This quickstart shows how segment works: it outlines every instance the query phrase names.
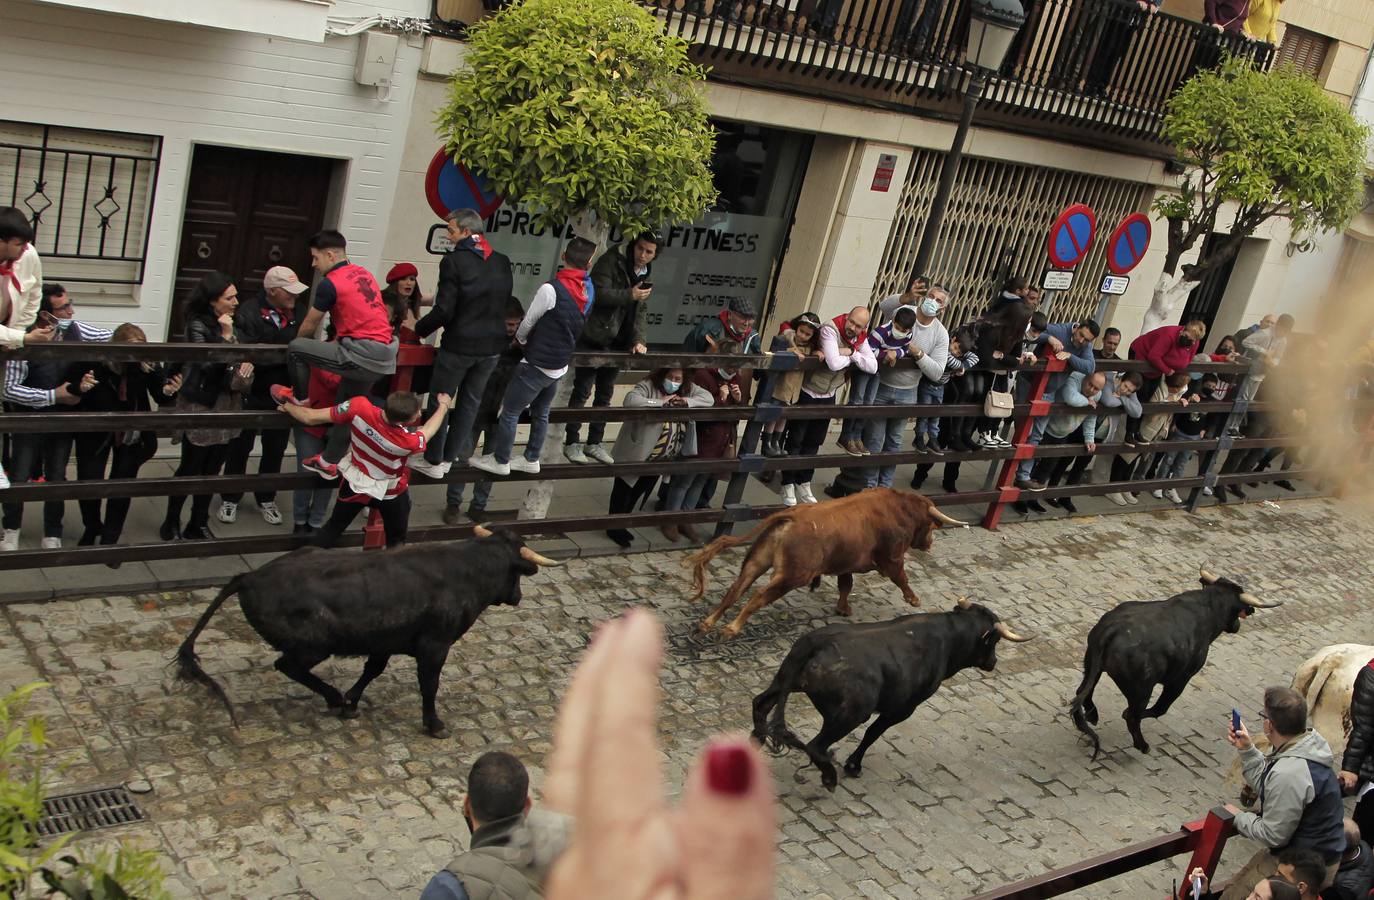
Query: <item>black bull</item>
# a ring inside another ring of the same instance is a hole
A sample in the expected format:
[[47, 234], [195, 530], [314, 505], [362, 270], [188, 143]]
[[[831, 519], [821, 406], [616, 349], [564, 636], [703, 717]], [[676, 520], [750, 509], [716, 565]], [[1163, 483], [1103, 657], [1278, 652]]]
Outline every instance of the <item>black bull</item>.
[[[1094, 760], [1100, 751], [1100, 740], [1091, 725], [1096, 725], [1100, 716], [1091, 696], [1103, 672], [1112, 678], [1128, 702], [1123, 715], [1137, 751], [1148, 752], [1150, 747], [1140, 730], [1141, 719], [1162, 717], [1179, 697], [1189, 681], [1205, 665], [1211, 643], [1222, 633], [1238, 633], [1242, 619], [1252, 614], [1256, 608], [1271, 608], [1282, 604], [1261, 602], [1234, 582], [1203, 570], [1199, 573], [1203, 588], [1182, 593], [1163, 601], [1126, 601], [1103, 615], [1090, 632], [1084, 659], [1084, 676], [1070, 707], [1073, 722], [1092, 742]], [[1156, 685], [1164, 686], [1153, 706], [1146, 707]]]
[[[560, 565], [530, 550], [512, 532], [475, 527], [476, 540], [444, 544], [422, 544], [369, 552], [306, 549], [278, 558], [254, 571], [234, 577], [216, 596], [177, 652], [178, 678], [203, 684], [226, 705], [236, 726], [235, 712], [222, 686], [204, 671], [195, 652], [194, 642], [224, 601], [237, 593], [246, 620], [266, 642], [281, 653], [274, 668], [320, 695], [344, 718], [355, 717], [364, 688], [385, 670], [392, 654], [415, 657], [426, 732], [440, 738], [447, 733], [434, 708], [440, 675], [451, 646], [466, 632], [489, 605], [517, 605], [521, 598], [519, 577], [534, 574], [540, 566]], [[331, 656], [363, 656], [367, 658], [359, 680], [344, 695], [310, 670]]]
[[[804, 751], [821, 772], [823, 785], [833, 792], [838, 779], [829, 748], [876, 713], [877, 717], [843, 767], [849, 776], [860, 774], [864, 753], [888, 728], [909, 718], [918, 706], [935, 693], [943, 681], [969, 666], [992, 672], [996, 664], [995, 644], [1002, 638], [1018, 642], [1030, 639], [1016, 635], [988, 608], [962, 599], [952, 612], [905, 616], [882, 623], [830, 625], [803, 635], [794, 645], [768, 688], [753, 700], [754, 738], [777, 749], [788, 746]], [[785, 724], [785, 706], [788, 695], [796, 691], [805, 692], [824, 719], [820, 732], [805, 744]]]

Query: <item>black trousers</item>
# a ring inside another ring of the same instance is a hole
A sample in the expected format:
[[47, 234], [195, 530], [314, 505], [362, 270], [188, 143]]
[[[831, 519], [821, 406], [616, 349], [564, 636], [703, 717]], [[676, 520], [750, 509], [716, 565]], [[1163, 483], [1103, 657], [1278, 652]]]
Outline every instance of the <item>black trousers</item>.
[[1374, 836], [1374, 791], [1365, 795], [1355, 807], [1351, 817], [1359, 827], [1362, 836], [1367, 842], [1370, 836]]
[[[73, 445], [73, 437], [70, 433], [32, 434], [13, 434], [11, 464], [8, 474], [14, 484], [35, 481], [41, 474], [48, 483], [65, 482], [67, 469]], [[64, 501], [51, 500], [43, 503], [43, 517], [44, 537], [62, 537]], [[3, 508], [3, 528], [10, 530], [20, 529], [22, 523], [23, 503], [4, 503]]]
[[[829, 419], [799, 419], [789, 422], [787, 444], [788, 456], [814, 456], [818, 454], [828, 432]], [[814, 475], [814, 469], [785, 471], [782, 474], [782, 485], [810, 483]], [[802, 391], [796, 405], [829, 405], [835, 402], [834, 397], [816, 398]]]
[[[611, 402], [618, 371], [617, 367], [577, 367], [574, 372], [573, 390], [568, 402], [568, 408], [582, 408], [590, 397], [593, 407], [608, 407]], [[587, 422], [587, 445], [602, 443], [605, 430], [605, 422]], [[567, 425], [566, 444], [580, 443], [581, 422], [572, 422]]]
[[[184, 437], [180, 444], [181, 454], [180, 462], [174, 474], [176, 478], [204, 476], [211, 476], [219, 474], [228, 453], [228, 443], [202, 447], [193, 444]], [[186, 524], [188, 528], [205, 529], [208, 524], [208, 513], [213, 494], [199, 494], [193, 495], [190, 516]], [[183, 494], [168, 498], [164, 524], [179, 527], [181, 514], [186, 498]]]
[[[115, 443], [116, 434], [110, 433], [84, 433], [76, 435], [76, 474], [79, 481], [91, 480], [136, 478], [141, 467], [156, 453], [157, 441], [154, 432], [141, 432], [134, 444]], [[87, 499], [78, 501], [85, 533], [82, 540], [85, 544], [97, 535], [101, 544], [116, 544], [121, 535], [131, 502], [130, 497], [112, 497], [105, 501], [105, 511], [102, 518], [100, 499]]]
[[[266, 429], [260, 431], [262, 448], [258, 474], [277, 474], [281, 472], [283, 460], [290, 436], [290, 428]], [[246, 475], [249, 457], [259, 433], [258, 429], [246, 429], [229, 442], [223, 472], [227, 475]], [[255, 491], [255, 499], [259, 504], [276, 501], [276, 491]], [[221, 500], [236, 503], [242, 501], [242, 492], [221, 493]]]
[[380, 512], [385, 533], [386, 544], [388, 548], [404, 544], [407, 534], [411, 502], [408, 490], [392, 498], [380, 500], [369, 496], [362, 502], [345, 481], [340, 487], [330, 517], [317, 533], [314, 540], [315, 545], [324, 548], [334, 547], [341, 536], [364, 509], [376, 509]]
[[[1086, 458], [1090, 460], [1091, 456], [1065, 456], [1042, 459], [1034, 468], [1034, 477], [1049, 486], [1059, 485], [1071, 465], [1080, 459]], [[1041, 440], [1041, 446], [1083, 444], [1083, 431], [1081, 425], [1065, 437], [1060, 438], [1045, 434]]]
[[[633, 484], [621, 478], [614, 478], [608, 512], [613, 515], [621, 515], [633, 512], [653, 491], [659, 476], [645, 475], [638, 478]], [[627, 529], [608, 529], [607, 535], [614, 540], [629, 538]]]

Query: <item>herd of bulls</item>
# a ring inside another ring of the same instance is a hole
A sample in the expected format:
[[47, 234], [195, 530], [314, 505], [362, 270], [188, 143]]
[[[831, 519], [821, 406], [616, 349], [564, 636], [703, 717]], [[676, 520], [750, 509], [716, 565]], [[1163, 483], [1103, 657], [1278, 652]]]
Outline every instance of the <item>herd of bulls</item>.
[[[179, 677], [205, 685], [235, 714], [224, 689], [199, 665], [194, 641], [228, 597], [238, 595], [248, 624], [280, 654], [275, 668], [322, 696], [330, 709], [353, 718], [366, 686], [384, 671], [392, 654], [415, 657], [426, 733], [438, 738], [447, 734], [435, 702], [441, 671], [451, 647], [490, 605], [518, 605], [521, 577], [558, 563], [538, 555], [509, 531], [476, 527], [474, 540], [445, 545], [417, 545], [364, 553], [310, 549], [297, 551], [231, 580], [214, 599], [177, 652]], [[865, 752], [890, 727], [905, 720], [950, 677], [967, 667], [993, 671], [998, 641], [1026, 641], [987, 607], [962, 598], [950, 612], [909, 615], [882, 623], [829, 625], [798, 638], [769, 686], [753, 700], [753, 734], [762, 743], [802, 750], [820, 771], [824, 786], [833, 790], [838, 780], [830, 746], [876, 715], [844, 766], [846, 774], [858, 775]], [[751, 615], [795, 588], [818, 585], [822, 575], [839, 576], [838, 614], [849, 616], [853, 574], [877, 570], [893, 582], [913, 607], [921, 604], [907, 582], [904, 561], [909, 549], [929, 551], [937, 527], [964, 524], [942, 513], [928, 498], [912, 492], [875, 489], [834, 501], [795, 507], [772, 515], [745, 537], [720, 537], [685, 561], [694, 568], [694, 601], [705, 594], [705, 566], [724, 549], [752, 541], [738, 577], [699, 628], [705, 633], [771, 568], [771, 575], [722, 634], [735, 637]], [[1128, 702], [1123, 715], [1137, 750], [1148, 751], [1140, 720], [1162, 716], [1205, 663], [1211, 643], [1222, 633], [1236, 633], [1245, 617], [1269, 607], [1234, 582], [1202, 570], [1201, 587], [1158, 602], [1125, 602], [1105, 614], [1089, 634], [1082, 682], [1072, 700], [1071, 718], [1099, 752], [1093, 691], [1104, 672], [1112, 678]], [[805, 743], [787, 727], [784, 708], [791, 693], [805, 693], [822, 717], [820, 733]], [[311, 671], [330, 656], [365, 657], [361, 678], [344, 694]], [[1147, 705], [1157, 685], [1163, 690], [1153, 705]]]

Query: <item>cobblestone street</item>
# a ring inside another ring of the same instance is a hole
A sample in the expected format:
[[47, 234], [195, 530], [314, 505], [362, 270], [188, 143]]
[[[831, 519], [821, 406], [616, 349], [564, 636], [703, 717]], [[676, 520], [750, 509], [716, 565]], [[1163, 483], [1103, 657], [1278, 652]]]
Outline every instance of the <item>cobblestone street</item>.
[[[1233, 705], [1253, 720], [1264, 685], [1287, 682], [1298, 663], [1325, 644], [1350, 641], [1373, 644], [1374, 514], [1367, 506], [1318, 499], [1098, 518], [1074, 518], [937, 533], [932, 557], [913, 554], [907, 567], [927, 610], [947, 609], [961, 593], [987, 604], [1035, 641], [1001, 647], [997, 672], [956, 675], [939, 694], [875, 745], [859, 778], [843, 778], [832, 796], [797, 752], [772, 760], [780, 800], [779, 897], [962, 897], [1158, 834], [1235, 797], [1224, 727]], [[323, 702], [272, 669], [273, 652], [251, 632], [234, 601], [226, 605], [197, 643], [204, 664], [237, 702], [240, 730], [203, 689], [173, 686], [168, 661], [213, 590], [6, 605], [0, 625], [0, 683], [51, 682], [39, 702], [65, 767], [56, 787], [75, 790], [147, 778], [154, 791], [139, 798], [148, 820], [95, 835], [148, 841], [165, 853], [175, 895], [193, 897], [414, 897], [431, 874], [467, 845], [461, 803], [467, 766], [485, 748], [508, 748], [529, 762], [537, 786], [558, 700], [593, 624], [634, 602], [654, 608], [670, 631], [661, 724], [673, 782], [708, 734], [748, 727], [749, 700], [767, 683], [796, 636], [833, 620], [834, 579], [815, 594], [799, 591], [756, 615], [738, 641], [701, 644], [690, 633], [706, 607], [687, 608], [682, 552], [578, 560], [526, 580], [521, 607], [491, 609], [453, 649], [438, 700], [453, 737], [439, 742], [422, 735], [413, 661], [398, 659], [368, 691], [359, 720], [327, 716]], [[1143, 725], [1153, 753], [1131, 750], [1117, 689], [1105, 678], [1097, 694], [1104, 752], [1095, 764], [1067, 716], [1087, 632], [1102, 612], [1123, 599], [1157, 599], [1193, 586], [1201, 562], [1284, 606], [1249, 618], [1239, 634], [1218, 638], [1208, 664], [1165, 718]], [[1076, 894], [1081, 897], [1163, 897], [1183, 867], [1182, 857]], [[890, 582], [872, 574], [856, 580], [855, 621], [883, 620], [908, 611]], [[716, 561], [707, 599], [717, 600], [739, 565], [738, 551]], [[361, 660], [330, 660], [316, 671], [337, 686], [353, 682]], [[810, 737], [819, 720], [803, 697], [788, 707], [793, 730]], [[1242, 864], [1252, 848], [1237, 840], [1222, 859], [1223, 874]], [[835, 748], [843, 759], [858, 734]]]

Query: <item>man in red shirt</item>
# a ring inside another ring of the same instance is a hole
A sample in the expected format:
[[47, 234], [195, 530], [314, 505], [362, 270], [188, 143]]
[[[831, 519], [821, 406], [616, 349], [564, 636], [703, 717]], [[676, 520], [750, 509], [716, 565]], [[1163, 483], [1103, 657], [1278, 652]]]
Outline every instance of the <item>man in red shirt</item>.
[[[322, 275], [310, 309], [298, 327], [299, 336], [287, 345], [292, 386], [274, 385], [270, 392], [273, 401], [303, 406], [308, 390], [311, 367], [340, 374], [339, 401], [366, 394], [379, 377], [394, 373], [399, 342], [393, 332], [388, 311], [375, 278], [366, 268], [348, 262], [344, 235], [328, 229], [311, 236], [309, 244], [313, 268]], [[301, 463], [330, 480], [338, 478], [338, 464], [349, 446], [348, 429], [334, 427], [323, 451]], [[333, 341], [315, 340], [326, 312], [330, 317], [337, 339]]]
[[409, 472], [406, 461], [412, 454], [423, 452], [428, 441], [433, 438], [452, 406], [452, 397], [439, 393], [436, 398], [438, 405], [428, 420], [418, 429], [413, 428], [420, 418], [421, 400], [411, 392], [397, 391], [388, 396], [383, 411], [364, 396], [349, 398], [328, 409], [315, 409], [291, 402], [284, 403], [281, 409], [306, 426], [330, 423], [345, 427], [350, 439], [348, 455], [336, 467], [343, 480], [330, 518], [317, 533], [315, 545], [331, 548], [364, 507], [373, 507], [381, 512], [388, 548], [405, 543], [411, 502], [408, 494]]
[[[1130, 344], [1127, 358], [1145, 360], [1150, 369], [1143, 373], [1144, 381], [1137, 393], [1143, 403], [1150, 402], [1162, 379], [1179, 371], [1186, 371], [1200, 350], [1207, 328], [1203, 321], [1194, 319], [1181, 326], [1162, 326], [1139, 336]], [[1140, 417], [1127, 417], [1126, 443], [1134, 443], [1138, 440]]]

